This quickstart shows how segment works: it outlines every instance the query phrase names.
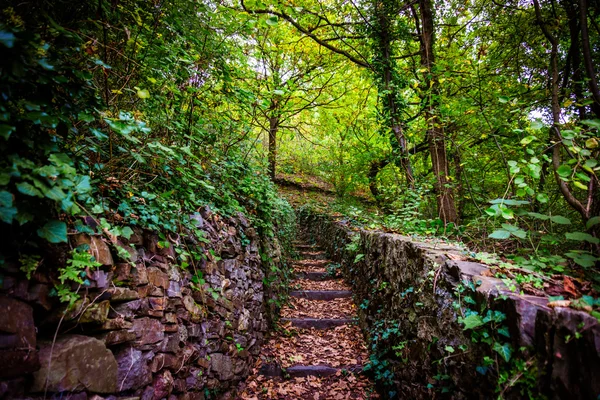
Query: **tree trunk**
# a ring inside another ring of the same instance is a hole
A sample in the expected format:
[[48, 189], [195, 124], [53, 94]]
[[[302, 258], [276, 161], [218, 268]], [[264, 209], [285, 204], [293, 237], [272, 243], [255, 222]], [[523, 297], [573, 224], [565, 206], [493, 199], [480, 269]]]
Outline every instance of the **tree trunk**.
[[427, 76], [425, 80], [425, 84], [429, 91], [425, 113], [425, 118], [428, 124], [427, 133], [433, 169], [436, 181], [435, 185], [439, 218], [446, 224], [458, 222], [458, 216], [454, 200], [454, 192], [450, 179], [449, 181], [448, 163], [443, 125], [439, 117], [439, 83], [434, 74], [433, 68], [435, 64], [434, 51], [433, 53], [434, 35], [433, 10], [431, 0], [419, 0], [419, 6], [421, 13], [421, 26], [420, 49], [421, 65], [427, 69]]
[[268, 136], [269, 134], [268, 147], [268, 155], [269, 175], [272, 181], [276, 180], [275, 179], [276, 164], [277, 152], [277, 135], [279, 127], [279, 116], [270, 116], [269, 119], [269, 129]]
[[384, 1], [377, 1], [375, 4], [375, 11], [378, 19], [377, 30], [374, 34], [377, 46], [376, 52], [380, 53], [381, 59], [375, 63], [374, 72], [380, 81], [379, 90], [384, 91], [385, 95], [383, 105], [384, 113], [387, 117], [389, 126], [399, 146], [400, 154], [400, 164], [405, 173], [407, 181], [410, 188], [414, 188], [414, 175], [407, 150], [407, 143], [404, 135], [400, 113], [401, 111], [395, 97], [399, 88], [395, 87], [393, 78], [394, 70], [394, 65], [391, 47], [392, 36], [389, 18], [390, 18], [389, 11], [386, 7], [390, 5]]

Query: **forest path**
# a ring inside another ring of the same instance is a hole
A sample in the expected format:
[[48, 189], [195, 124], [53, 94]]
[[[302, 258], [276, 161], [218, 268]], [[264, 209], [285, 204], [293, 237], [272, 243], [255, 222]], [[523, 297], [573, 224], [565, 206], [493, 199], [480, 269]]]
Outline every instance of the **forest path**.
[[360, 328], [355, 324], [356, 308], [352, 300], [350, 288], [342, 279], [327, 272], [326, 267], [332, 263], [318, 247], [299, 242], [296, 247], [302, 259], [293, 261], [295, 278], [290, 284], [290, 301], [281, 311], [280, 329], [272, 332], [270, 337], [263, 347], [254, 372], [242, 386], [238, 399], [254, 400], [263, 399], [299, 399], [322, 400], [368, 399], [377, 398], [373, 385], [361, 372], [368, 359], [368, 354]]

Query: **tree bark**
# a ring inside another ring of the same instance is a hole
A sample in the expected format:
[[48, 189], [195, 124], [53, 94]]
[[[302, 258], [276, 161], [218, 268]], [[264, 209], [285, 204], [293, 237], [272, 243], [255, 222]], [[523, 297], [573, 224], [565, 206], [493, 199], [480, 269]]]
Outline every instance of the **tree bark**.
[[277, 154], [277, 135], [279, 128], [279, 118], [276, 116], [269, 117], [268, 148], [268, 155], [269, 175], [272, 181], [275, 181], [276, 164]]
[[436, 181], [435, 185], [439, 218], [446, 224], [458, 222], [458, 215], [454, 200], [454, 192], [452, 184], [449, 178], [448, 162], [443, 125], [439, 117], [439, 83], [433, 70], [435, 63], [435, 58], [433, 49], [434, 39], [433, 9], [431, 0], [419, 0], [421, 19], [420, 54], [421, 60], [421, 65], [426, 68], [428, 74], [425, 80], [426, 87], [429, 91], [427, 95], [427, 106], [425, 112], [425, 117], [428, 126], [426, 135], [428, 140], [434, 174]]
[[381, 52], [380, 65], [373, 65], [374, 73], [380, 75], [379, 78], [382, 84], [379, 90], [385, 93], [385, 99], [383, 106], [388, 119], [389, 126], [399, 146], [400, 152], [400, 164], [405, 173], [408, 184], [410, 188], [414, 188], [415, 181], [412, 167], [407, 150], [407, 144], [402, 125], [400, 114], [400, 110], [395, 97], [397, 88], [394, 86], [393, 79], [394, 69], [393, 65], [391, 45], [392, 37], [388, 12], [386, 12], [386, 1], [375, 1], [375, 11], [378, 22], [377, 29], [374, 33], [379, 48], [375, 50]]

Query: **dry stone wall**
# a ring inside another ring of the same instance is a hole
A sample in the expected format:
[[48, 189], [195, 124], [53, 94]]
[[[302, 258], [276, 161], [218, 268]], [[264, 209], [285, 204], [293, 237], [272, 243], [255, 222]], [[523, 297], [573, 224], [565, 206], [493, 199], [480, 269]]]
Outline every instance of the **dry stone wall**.
[[[263, 283], [264, 275], [258, 248], [268, 249], [273, 262], [279, 263], [280, 253], [276, 242], [263, 243], [243, 215], [225, 220], [207, 208], [194, 217], [197, 227], [205, 232], [209, 243], [200, 243], [191, 236], [168, 237], [171, 246], [160, 246], [158, 233], [136, 229], [128, 242], [121, 243], [131, 255], [132, 263], [120, 263], [101, 236], [72, 235], [72, 246], [86, 243], [102, 267], [87, 272], [88, 286], [79, 288], [80, 299], [68, 312], [52, 295], [52, 273], [68, 249], [63, 249], [60, 256], [49, 255], [46, 263], [28, 280], [16, 265], [4, 265], [0, 277], [0, 398], [75, 398], [79, 400], [109, 398], [138, 398], [143, 400], [176, 399], [201, 399], [226, 392], [247, 375], [258, 353], [268, 327]], [[205, 256], [186, 269], [177, 265], [175, 251], [176, 246], [199, 249]], [[192, 277], [198, 272], [202, 273], [205, 285]]]
[[[501, 392], [503, 398], [527, 398], [529, 392], [536, 398], [561, 399], [597, 399], [600, 393], [600, 328], [597, 319], [584, 312], [566, 308], [550, 308], [546, 298], [518, 294], [508, 289], [501, 280], [492, 277], [486, 265], [460, 260], [465, 257], [463, 249], [445, 244], [417, 242], [408, 237], [375, 231], [351, 230], [346, 222], [304, 211], [299, 217], [301, 224], [315, 240], [329, 252], [333, 259], [342, 264], [342, 271], [352, 286], [359, 309], [361, 324], [373, 344], [385, 342], [385, 348], [371, 347], [372, 354], [379, 354], [373, 371], [383, 374], [384, 368], [394, 374], [386, 378], [389, 384], [381, 386], [387, 396], [394, 391], [398, 398], [428, 399], [433, 398], [469, 399], [497, 398]], [[488, 310], [501, 312], [510, 337], [494, 339], [503, 342], [509, 342], [512, 352], [509, 364], [481, 338], [475, 344], [472, 339], [474, 331], [482, 332], [482, 328], [467, 331], [459, 321], [468, 305], [483, 314]], [[475, 304], [467, 304], [459, 298], [457, 289], [468, 286], [473, 283], [474, 293], [462, 292], [461, 297], [470, 294]], [[347, 250], [347, 246], [356, 234], [356, 251]], [[387, 329], [389, 337], [383, 338], [382, 329]], [[485, 356], [494, 362], [486, 367]], [[498, 377], [499, 371], [506, 377], [504, 381]], [[357, 262], [356, 254], [364, 254]]]

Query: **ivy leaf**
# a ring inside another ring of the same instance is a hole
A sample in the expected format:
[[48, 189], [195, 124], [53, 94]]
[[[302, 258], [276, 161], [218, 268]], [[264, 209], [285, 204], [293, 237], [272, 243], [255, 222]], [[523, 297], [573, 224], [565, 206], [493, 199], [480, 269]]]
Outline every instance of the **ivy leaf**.
[[40, 190], [39, 190], [28, 182], [21, 182], [16, 185], [18, 191], [26, 195], [30, 196], [43, 197], [43, 195]]
[[503, 239], [508, 239], [510, 236], [510, 232], [503, 229], [498, 229], [500, 230], [496, 230], [493, 232], [488, 236], [489, 238], [502, 240]]
[[122, 228], [121, 232], [121, 236], [122, 236], [129, 240], [130, 238], [134, 233], [132, 229], [130, 227], [126, 226], [127, 227]]
[[7, 140], [15, 129], [15, 128], [16, 127], [5, 124], [0, 124], [0, 137], [1, 137]]
[[555, 223], [565, 225], [571, 224], [571, 223], [570, 219], [567, 218], [559, 215], [555, 215], [550, 217], [550, 220]]
[[39, 61], [38, 59], [38, 64], [43, 68], [50, 71], [53, 70], [54, 70], [54, 66], [49, 63], [48, 60], [44, 59], [40, 59]]
[[587, 233], [581, 232], [569, 232], [565, 234], [565, 235], [568, 240], [581, 241], [586, 241], [593, 244], [597, 244], [600, 243], [599, 239]]
[[501, 357], [507, 362], [509, 362], [511, 358], [512, 352], [512, 350], [510, 344], [506, 343], [502, 345], [500, 343], [496, 342], [495, 341], [493, 348], [493, 350], [500, 354]]
[[13, 219], [17, 213], [17, 209], [13, 205], [13, 198], [12, 194], [6, 191], [0, 191], [0, 220], [1, 220], [8, 224], [12, 223]]
[[464, 330], [474, 329], [480, 326], [484, 325], [484, 321], [482, 319], [479, 315], [473, 313], [468, 316], [467, 317], [462, 319], [462, 322], [464, 325], [463, 331]]
[[4, 46], [8, 48], [12, 48], [16, 39], [15, 35], [11, 32], [4, 31], [0, 31], [0, 43], [4, 45]]
[[56, 243], [67, 242], [67, 227], [65, 222], [60, 221], [56, 220], [53, 220], [48, 222], [41, 228], [36, 231], [40, 237], [45, 239], [52, 243]]

